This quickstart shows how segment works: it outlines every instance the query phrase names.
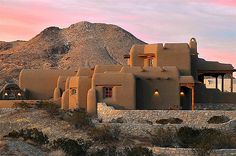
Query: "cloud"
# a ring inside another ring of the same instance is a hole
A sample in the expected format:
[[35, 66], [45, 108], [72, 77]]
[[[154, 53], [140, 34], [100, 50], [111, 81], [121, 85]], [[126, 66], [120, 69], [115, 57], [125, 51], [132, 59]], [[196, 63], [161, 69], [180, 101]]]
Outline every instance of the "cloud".
[[[23, 39], [27, 40], [34, 36], [45, 28], [52, 25], [62, 27], [66, 27], [71, 24], [83, 21], [110, 23], [118, 25], [130, 32], [142, 40], [149, 43], [164, 42], [187, 42], [192, 37], [196, 37], [198, 41], [201, 52], [204, 57], [211, 59], [215, 59], [219, 58], [227, 62], [235, 62], [229, 55], [236, 56], [236, 48], [235, 44], [236, 38], [236, 1], [234, 0], [171, 0], [131, 0], [127, 1], [123, 0], [115, 1], [117, 0], [91, 0], [87, 1], [79, 0], [40, 0], [36, 1], [30, 0], [0, 0], [0, 40], [10, 40]], [[217, 57], [212, 56], [216, 56], [212, 51], [218, 51]], [[224, 58], [219, 54], [228, 56]]]
[[236, 7], [236, 1], [234, 0], [210, 0], [206, 1], [206, 2], [210, 1], [208, 2], [213, 3], [219, 5], [223, 5], [232, 7]]

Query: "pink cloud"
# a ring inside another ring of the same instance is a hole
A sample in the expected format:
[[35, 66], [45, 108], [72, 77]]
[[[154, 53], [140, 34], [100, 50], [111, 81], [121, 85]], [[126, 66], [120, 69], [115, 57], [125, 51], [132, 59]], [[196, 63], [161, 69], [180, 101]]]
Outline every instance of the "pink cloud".
[[[79, 11], [81, 10], [72, 11], [64, 10], [61, 8], [57, 8], [47, 3], [37, 2], [33, 2], [22, 5], [24, 6], [8, 5], [0, 5], [0, 34], [1, 40], [8, 40], [9, 37], [12, 37], [13, 40], [20, 39], [29, 39], [44, 29], [49, 26], [60, 26], [64, 27], [82, 20], [101, 20], [106, 17], [99, 13], [97, 14], [93, 12]], [[18, 37], [21, 36], [21, 38]]]
[[[221, 63], [232, 64], [236, 70], [236, 56], [233, 52], [227, 51], [219, 51], [216, 49], [211, 49], [203, 48], [205, 49], [201, 49], [197, 50], [200, 52], [200, 57], [210, 61], [217, 61]], [[236, 73], [234, 73], [235, 78], [236, 77]]]
[[220, 5], [229, 6], [236, 7], [236, 1], [234, 0], [209, 0], [210, 3], [212, 3]]

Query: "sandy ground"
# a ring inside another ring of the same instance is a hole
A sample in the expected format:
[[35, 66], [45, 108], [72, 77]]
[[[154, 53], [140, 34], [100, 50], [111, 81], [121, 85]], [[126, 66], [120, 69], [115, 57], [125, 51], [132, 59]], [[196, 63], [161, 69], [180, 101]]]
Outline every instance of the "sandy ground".
[[7, 156], [7, 155], [20, 156], [42, 156], [47, 155], [47, 152], [42, 149], [32, 145], [29, 143], [20, 140], [16, 140], [7, 138], [7, 139], [2, 136], [6, 135], [13, 130], [18, 130], [26, 128], [36, 128], [41, 131], [49, 137], [49, 140], [52, 140], [63, 137], [75, 139], [78, 138], [82, 138], [86, 139], [87, 135], [85, 132], [75, 128], [64, 121], [59, 119], [60, 118], [51, 117], [46, 111], [42, 110], [24, 110], [4, 109], [0, 109], [0, 155]]

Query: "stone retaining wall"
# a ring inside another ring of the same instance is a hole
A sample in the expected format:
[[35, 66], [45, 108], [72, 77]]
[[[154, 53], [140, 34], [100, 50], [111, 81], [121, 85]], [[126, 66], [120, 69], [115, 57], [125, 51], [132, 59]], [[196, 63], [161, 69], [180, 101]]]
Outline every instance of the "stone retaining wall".
[[[193, 149], [185, 148], [166, 148], [154, 147], [152, 148], [151, 148], [154, 154], [154, 155], [158, 156], [156, 155], [171, 156], [193, 156], [197, 155], [191, 150]], [[210, 156], [228, 156], [232, 155], [232, 156], [236, 154], [236, 149], [219, 149], [221, 150], [216, 150], [212, 152]]]
[[196, 103], [195, 105], [195, 109], [198, 110], [236, 110], [236, 104], [220, 103], [214, 104], [216, 103]]
[[[236, 111], [220, 111], [200, 110], [196, 111], [174, 110], [116, 110], [112, 107], [110, 107], [103, 103], [98, 103], [98, 117], [102, 120], [102, 124], [109, 124], [113, 126], [119, 126], [123, 133], [130, 135], [145, 136], [147, 131], [151, 132], [152, 131], [157, 128], [179, 128], [185, 126], [193, 127], [198, 128], [203, 128], [205, 127], [210, 128], [214, 128], [224, 130], [234, 130], [236, 127]], [[224, 115], [230, 118], [230, 121], [222, 124], [208, 124], [207, 122], [211, 117], [215, 116], [219, 116]], [[163, 119], [167, 119], [169, 118], [178, 118], [184, 121], [180, 124], [168, 124], [164, 125], [155, 123], [158, 120]]]
[[112, 107], [110, 107], [103, 103], [99, 103], [98, 106], [98, 117], [102, 119], [104, 123], [105, 122], [110, 122], [114, 119], [121, 118], [127, 123], [151, 122], [155, 124], [157, 120], [171, 118], [179, 118], [183, 120], [183, 124], [195, 126], [200, 127], [205, 127], [209, 125], [207, 122], [212, 116], [219, 116], [224, 115], [228, 117], [232, 120], [236, 120], [236, 111], [231, 111], [211, 110], [197, 110], [193, 111], [185, 110], [116, 110]]

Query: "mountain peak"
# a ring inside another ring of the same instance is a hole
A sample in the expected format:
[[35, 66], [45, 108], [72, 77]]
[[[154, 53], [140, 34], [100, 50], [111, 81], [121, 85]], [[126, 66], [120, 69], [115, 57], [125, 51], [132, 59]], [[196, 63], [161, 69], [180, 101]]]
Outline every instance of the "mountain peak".
[[28, 41], [17, 44], [17, 46], [12, 46], [4, 42], [0, 42], [0, 61], [2, 64], [0, 70], [6, 74], [0, 76], [0, 84], [6, 80], [13, 78], [17, 78], [21, 69], [26, 68], [45, 68], [43, 69], [52, 68], [58, 68], [65, 69], [82, 67], [83, 66], [93, 67], [97, 64], [126, 64], [126, 60], [124, 60], [123, 55], [128, 54], [133, 44], [143, 44], [145, 43], [118, 26], [110, 24], [96, 23], [92, 23], [85, 21], [70, 25], [70, 27], [61, 29], [58, 27], [49, 27], [45, 29], [35, 37]]

